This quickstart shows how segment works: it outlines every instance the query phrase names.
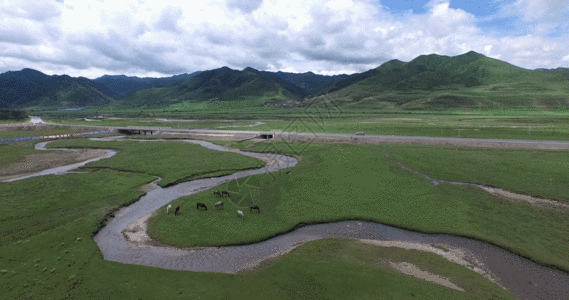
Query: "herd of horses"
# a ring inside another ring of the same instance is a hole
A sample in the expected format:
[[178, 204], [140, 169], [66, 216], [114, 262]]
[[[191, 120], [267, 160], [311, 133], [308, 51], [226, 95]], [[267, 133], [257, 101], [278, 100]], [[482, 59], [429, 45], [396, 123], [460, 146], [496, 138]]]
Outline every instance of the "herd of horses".
[[[212, 193], [217, 197], [222, 197], [226, 196], [230, 199], [230, 195], [228, 191], [220, 191], [216, 190]], [[197, 210], [203, 210], [207, 211], [207, 207], [205, 203], [199, 202], [197, 204]], [[218, 202], [214, 204], [214, 209], [222, 209], [224, 208], [224, 204], [223, 200]], [[260, 213], [260, 209], [258, 205], [254, 204], [250, 206], [249, 207], [252, 213], [254, 209], [257, 213]], [[243, 219], [244, 219], [244, 215], [242, 211], [241, 210], [237, 210], [237, 216]], [[176, 216], [178, 215], [180, 210], [180, 206], [178, 205], [175, 209], [174, 215]], [[167, 213], [168, 215], [172, 207], [171, 203], [167, 208]]]

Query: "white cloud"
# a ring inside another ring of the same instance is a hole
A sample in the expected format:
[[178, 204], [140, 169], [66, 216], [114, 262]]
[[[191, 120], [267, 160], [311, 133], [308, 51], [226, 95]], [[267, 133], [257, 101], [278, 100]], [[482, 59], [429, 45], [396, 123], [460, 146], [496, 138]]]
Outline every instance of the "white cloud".
[[507, 4], [503, 7], [503, 11], [515, 15], [520, 15], [527, 21], [557, 22], [562, 21], [568, 21], [560, 19], [569, 11], [569, 0], [516, 0], [515, 2]]
[[[543, 67], [558, 67], [561, 62], [567, 63], [568, 42], [562, 38], [550, 38], [536, 31], [516, 36], [499, 36], [480, 29], [475, 16], [460, 9], [450, 8], [448, 1], [436, 0], [427, 3], [428, 12], [421, 14], [393, 15], [372, 0], [325, 0], [303, 1], [252, 0], [248, 1], [220, 0], [181, 2], [174, 0], [102, 0], [98, 1], [66, 0], [62, 3], [52, 0], [38, 4], [34, 1], [5, 1], [0, 4], [0, 72], [28, 67], [49, 73], [64, 72], [74, 76], [96, 77], [105, 74], [122, 74], [144, 76], [169, 75], [218, 68], [226, 65], [232, 68], [242, 69], [248, 66], [271, 71], [283, 70], [301, 72], [312, 71], [323, 74], [329, 74], [358, 72], [373, 68], [390, 59], [410, 60], [419, 55], [432, 53], [455, 55], [472, 50], [528, 68]], [[552, 23], [534, 21], [547, 18], [548, 14], [558, 15], [567, 1], [550, 1], [546, 6], [527, 11], [539, 2], [531, 0], [519, 0], [506, 8], [535, 23], [534, 28], [541, 26], [543, 32], [552, 32]]]
[[264, 0], [227, 0], [227, 6], [232, 9], [237, 9], [245, 13], [250, 13], [254, 11], [260, 7], [263, 1]]

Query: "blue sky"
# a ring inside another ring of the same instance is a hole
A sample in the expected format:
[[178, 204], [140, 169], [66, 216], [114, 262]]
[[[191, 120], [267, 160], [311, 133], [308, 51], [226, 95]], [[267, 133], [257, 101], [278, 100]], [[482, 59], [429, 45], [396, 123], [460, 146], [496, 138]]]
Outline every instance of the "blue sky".
[[251, 67], [262, 70], [330, 74], [363, 72], [392, 59], [409, 61], [420, 55], [433, 53], [452, 56], [472, 51], [528, 69], [569, 67], [569, 0], [476, 0], [472, 1], [424, 0], [287, 0], [209, 0], [180, 2], [176, 0], [4, 0], [0, 4], [0, 73], [25, 68], [33, 68], [48, 74], [64, 74], [94, 78], [107, 74], [122, 74], [134, 76], [165, 76], [226, 66], [236, 69]]
[[[482, 0], [477, 0], [475, 1], [449, 1], [450, 5], [450, 8], [457, 9], [461, 9], [478, 17], [482, 17], [490, 15], [496, 12], [499, 3], [494, 1]], [[376, 2], [387, 7], [395, 12], [400, 12], [404, 13], [410, 11], [417, 14], [423, 14], [428, 12], [429, 1], [425, 0], [385, 0]]]

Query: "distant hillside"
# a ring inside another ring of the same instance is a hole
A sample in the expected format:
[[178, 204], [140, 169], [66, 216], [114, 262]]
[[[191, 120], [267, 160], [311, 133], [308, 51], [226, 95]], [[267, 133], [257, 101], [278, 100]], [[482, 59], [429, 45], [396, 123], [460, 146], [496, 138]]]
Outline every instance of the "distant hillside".
[[302, 74], [281, 72], [272, 73], [275, 77], [280, 78], [305, 90], [308, 95], [315, 95], [326, 89], [328, 87], [335, 84], [340, 81], [350, 76], [346, 74], [330, 76], [318, 75], [311, 72], [301, 73]]
[[459, 107], [507, 106], [512, 107], [569, 107], [569, 72], [529, 70], [517, 67], [502, 61], [490, 58], [472, 51], [464, 54], [452, 57], [433, 54], [420, 56], [409, 62], [394, 60], [387, 62], [375, 69], [359, 74], [351, 75], [335, 83], [328, 91], [336, 98], [357, 103], [351, 105], [370, 107], [399, 107], [407, 109], [421, 109]]
[[95, 82], [100, 84], [110, 91], [115, 99], [120, 99], [126, 97], [135, 92], [146, 89], [164, 87], [182, 82], [199, 74], [199, 71], [189, 74], [176, 75], [171, 77], [157, 78], [145, 77], [147, 78], [129, 77], [122, 75], [113, 76], [109, 75], [105, 75], [94, 80]]
[[256, 99], [258, 104], [275, 101], [289, 101], [298, 99], [302, 96], [295, 92], [296, 87], [285, 82], [281, 82], [256, 70], [249, 68], [242, 71], [234, 70], [227, 67], [217, 69], [203, 72], [181, 83], [162, 88], [156, 88], [139, 91], [122, 100], [123, 105], [129, 107], [137, 107], [141, 106], [150, 107], [155, 107], [187, 101], [192, 102], [198, 102], [210, 100], [221, 101], [241, 100], [249, 98]]
[[104, 106], [112, 103], [123, 108], [163, 108], [189, 110], [198, 109], [241, 108], [275, 103], [299, 101], [311, 97], [326, 100], [334, 99], [348, 106], [373, 109], [391, 108], [408, 110], [427, 109], [502, 107], [569, 108], [569, 68], [527, 70], [471, 51], [454, 57], [433, 54], [420, 56], [409, 62], [391, 60], [374, 69], [361, 73], [349, 75], [324, 76], [309, 72], [300, 74], [281, 72], [270, 72], [247, 68], [241, 71], [224, 67], [217, 69], [163, 78], [144, 78], [106, 75], [94, 80], [81, 77], [75, 78], [65, 75], [49, 76], [31, 69], [0, 74], [0, 108], [19, 108], [40, 107], [53, 109]]
[[66, 75], [59, 76], [57, 75], [49, 76], [35, 70], [29, 69], [0, 74], [0, 107], [25, 107], [36, 106], [58, 108], [73, 108], [89, 106], [98, 106], [110, 103], [114, 100], [106, 93], [111, 93], [102, 86], [86, 78], [73, 78]]
[[539, 71], [554, 72], [569, 72], [569, 68], [565, 68], [559, 67], [560, 68], [552, 69], [547, 69], [541, 68], [535, 70]]

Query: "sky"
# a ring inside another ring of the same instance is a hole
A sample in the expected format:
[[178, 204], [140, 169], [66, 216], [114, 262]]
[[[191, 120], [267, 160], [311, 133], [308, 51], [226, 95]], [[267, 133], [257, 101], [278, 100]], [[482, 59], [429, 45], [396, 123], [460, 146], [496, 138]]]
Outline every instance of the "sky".
[[58, 74], [96, 78], [106, 74], [146, 77], [161, 77], [225, 67], [241, 70], [248, 66], [260, 70], [303, 73], [310, 71], [322, 75], [347, 74], [369, 70], [393, 59], [409, 61], [420, 55], [433, 53], [452, 56], [474, 51], [527, 69], [569, 67], [569, 0], [473, 0], [469, 1], [429, 0], [210, 0], [193, 1], [160, 0], [1, 0], [0, 5], [0, 73], [32, 68], [49, 75]]

